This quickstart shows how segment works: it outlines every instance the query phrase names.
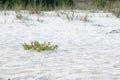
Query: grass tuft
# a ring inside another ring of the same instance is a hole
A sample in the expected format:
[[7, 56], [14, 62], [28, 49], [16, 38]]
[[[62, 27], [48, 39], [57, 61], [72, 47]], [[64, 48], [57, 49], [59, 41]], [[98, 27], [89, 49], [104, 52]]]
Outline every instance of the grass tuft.
[[37, 41], [33, 41], [29, 44], [25, 43], [22, 45], [25, 50], [34, 50], [38, 52], [43, 51], [50, 50], [54, 50], [58, 48], [58, 45], [54, 45], [49, 42], [40, 43]]

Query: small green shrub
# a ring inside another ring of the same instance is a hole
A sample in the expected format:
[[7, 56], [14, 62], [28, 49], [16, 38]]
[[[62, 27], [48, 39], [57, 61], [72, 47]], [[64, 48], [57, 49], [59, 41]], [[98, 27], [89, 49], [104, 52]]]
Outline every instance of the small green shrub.
[[95, 4], [97, 7], [98, 8], [103, 8], [107, 5], [107, 1], [105, 0], [96, 0]]
[[58, 48], [58, 45], [54, 45], [49, 42], [39, 43], [38, 41], [34, 41], [29, 44], [25, 43], [22, 45], [25, 50], [34, 50], [38, 52], [48, 50], [54, 50]]
[[87, 13], [84, 17], [83, 21], [87, 22], [88, 21], [88, 17]]
[[23, 18], [22, 14], [18, 13], [20, 14], [16, 14], [16, 18], [20, 20]]
[[120, 10], [115, 9], [117, 10], [112, 10], [112, 12], [118, 19], [120, 16]]

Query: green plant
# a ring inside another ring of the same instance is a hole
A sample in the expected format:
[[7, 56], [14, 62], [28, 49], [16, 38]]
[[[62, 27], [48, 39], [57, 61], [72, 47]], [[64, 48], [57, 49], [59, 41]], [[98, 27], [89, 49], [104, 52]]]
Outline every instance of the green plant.
[[84, 17], [83, 21], [86, 21], [84, 22], [88, 21], [88, 16], [87, 13]]
[[112, 10], [112, 12], [115, 16], [119, 18], [120, 16], [120, 10], [117, 9], [115, 10], [116, 9]]
[[17, 19], [21, 20], [23, 18], [22, 14], [18, 13], [17, 12], [16, 17]]
[[116, 1], [111, 3], [109, 7], [110, 8], [109, 11], [113, 13], [111, 14], [113, 14], [117, 17], [119, 18], [120, 16], [120, 1], [118, 0]]
[[71, 7], [72, 9], [73, 4], [73, 0], [0, 0], [0, 7], [3, 7], [1, 8], [8, 10], [10, 9], [17, 10], [15, 9], [20, 10], [18, 9], [22, 10], [20, 9], [24, 10], [26, 9], [29, 10], [35, 11], [42, 10], [50, 10], [58, 8], [63, 8], [67, 7], [65, 8]]
[[105, 0], [96, 0], [95, 5], [99, 8], [103, 8], [107, 5], [107, 1]]
[[43, 23], [44, 21], [38, 17], [37, 20], [38, 22]]
[[66, 14], [66, 17], [69, 21], [72, 20], [71, 16], [68, 14]]
[[48, 50], [54, 50], [58, 48], [58, 45], [54, 45], [49, 42], [40, 43], [37, 41], [33, 41], [29, 44], [25, 43], [22, 45], [25, 50], [34, 50], [38, 52]]
[[30, 45], [26, 43], [25, 43], [21, 46], [23, 46], [25, 50], [29, 50], [32, 49], [31, 45]]

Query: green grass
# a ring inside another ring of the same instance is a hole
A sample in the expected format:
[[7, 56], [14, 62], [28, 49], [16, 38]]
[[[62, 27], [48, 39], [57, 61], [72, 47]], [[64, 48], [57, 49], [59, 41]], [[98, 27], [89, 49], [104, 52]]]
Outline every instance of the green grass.
[[57, 49], [58, 47], [58, 45], [54, 45], [49, 42], [40, 43], [37, 41], [33, 41], [29, 44], [26, 43], [22, 44], [22, 45], [25, 50], [34, 50], [38, 52], [42, 51], [53, 50]]
[[[107, 11], [108, 13], [108, 11], [112, 13], [117, 17], [120, 17], [120, 0], [114, 0], [111, 2], [110, 2], [107, 0], [0, 0], [0, 10], [13, 10], [18, 12], [22, 10], [27, 10], [31, 13], [38, 13], [42, 11], [57, 10], [72, 10], [76, 9], [81, 10], [92, 10], [90, 11], [103, 10], [105, 12]], [[72, 17], [67, 15], [66, 14], [66, 18], [70, 20], [72, 20]], [[75, 2], [80, 3], [80, 7], [79, 5], [77, 6], [79, 7], [75, 6]], [[20, 19], [23, 17], [20, 15], [15, 16], [19, 19]], [[31, 2], [26, 2], [26, 1], [30, 1]], [[34, 1], [37, 1], [35, 4]], [[84, 18], [87, 19], [87, 18], [88, 17]], [[58, 15], [59, 17], [59, 14]], [[38, 20], [39, 22], [39, 19]]]
[[5, 10], [29, 10], [33, 11], [34, 9], [34, 11], [47, 10], [52, 10], [61, 9], [72, 8], [73, 4], [73, 0], [0, 0], [0, 9]]
[[119, 10], [115, 9], [114, 9], [110, 11], [112, 12], [112, 14], [116, 16], [118, 19], [120, 16], [120, 8]]

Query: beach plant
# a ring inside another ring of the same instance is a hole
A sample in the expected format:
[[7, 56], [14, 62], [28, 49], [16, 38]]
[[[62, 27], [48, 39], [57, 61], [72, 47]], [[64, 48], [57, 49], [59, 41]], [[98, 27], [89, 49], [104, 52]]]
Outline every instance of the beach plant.
[[120, 16], [120, 1], [118, 0], [116, 1], [112, 3], [111, 2], [110, 9], [109, 11], [113, 13], [115, 16], [119, 18]]
[[38, 17], [37, 16], [37, 21], [41, 23], [45, 22], [43, 21], [45, 20], [43, 20]]
[[96, 0], [95, 4], [97, 8], [101, 8], [100, 9], [105, 7], [107, 4], [107, 0]]
[[113, 12], [112, 13], [118, 18], [120, 17], [120, 10], [116, 9], [115, 9], [111, 11]]
[[65, 13], [62, 13], [66, 18], [68, 21], [72, 21], [75, 17], [74, 12], [71, 13], [69, 12]]
[[20, 20], [24, 17], [21, 15], [23, 14], [19, 13], [17, 15], [16, 13], [16, 18]]
[[88, 20], [88, 15], [86, 14], [83, 19], [83, 21], [87, 22]]
[[89, 17], [87, 13], [86, 15], [78, 17], [80, 20], [80, 21], [84, 21], [85, 22], [89, 21]]
[[34, 50], [38, 52], [43, 51], [50, 50], [54, 50], [58, 48], [58, 45], [54, 45], [50, 43], [52, 42], [46, 42], [40, 43], [37, 41], [32, 41], [30, 44], [24, 43], [22, 45], [25, 50]]
[[0, 7], [4, 9], [9, 10], [9, 9], [12, 10], [10, 9], [17, 10], [15, 9], [20, 10], [18, 9], [22, 10], [20, 9], [25, 10], [37, 11], [40, 10], [50, 10], [58, 8], [70, 8], [71, 7], [72, 9], [73, 5], [73, 0], [0, 0]]

